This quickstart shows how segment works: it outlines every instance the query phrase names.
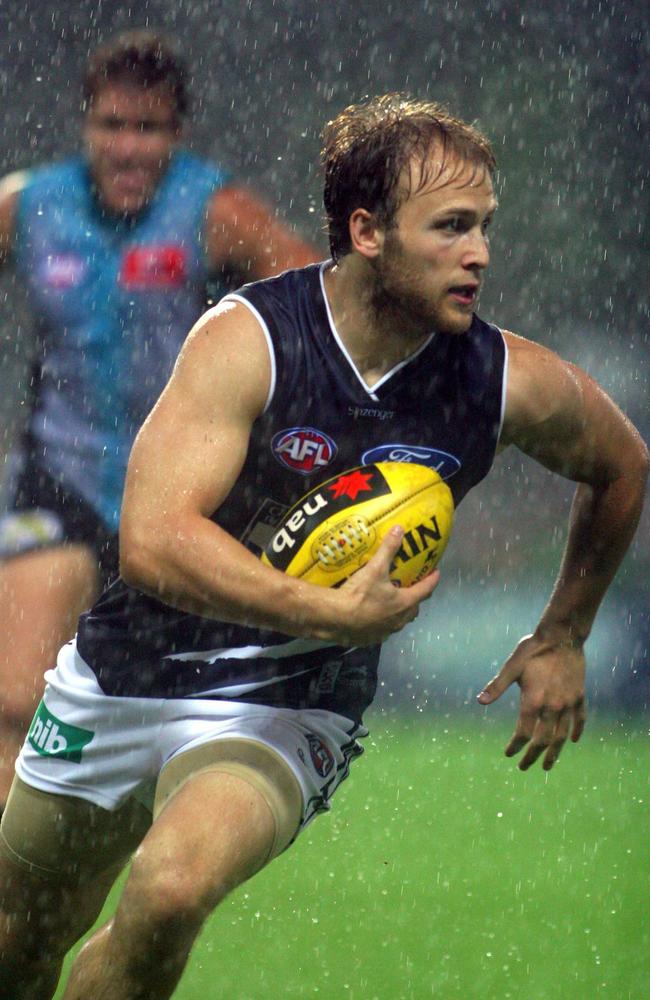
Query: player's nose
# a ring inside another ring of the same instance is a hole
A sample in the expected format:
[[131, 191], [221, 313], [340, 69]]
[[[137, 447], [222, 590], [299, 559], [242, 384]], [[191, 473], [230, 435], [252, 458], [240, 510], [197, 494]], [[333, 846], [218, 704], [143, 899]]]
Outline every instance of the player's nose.
[[489, 241], [485, 232], [477, 228], [472, 230], [467, 235], [468, 240], [463, 257], [462, 265], [469, 268], [476, 267], [483, 269], [487, 267], [490, 259], [489, 246]]
[[122, 159], [129, 159], [137, 154], [141, 141], [141, 135], [136, 129], [130, 128], [124, 128], [115, 136], [113, 144], [113, 154]]

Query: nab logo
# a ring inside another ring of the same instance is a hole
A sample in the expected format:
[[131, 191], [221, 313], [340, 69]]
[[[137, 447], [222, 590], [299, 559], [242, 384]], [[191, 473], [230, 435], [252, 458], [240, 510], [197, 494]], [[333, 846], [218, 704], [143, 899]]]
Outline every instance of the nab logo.
[[418, 464], [434, 469], [444, 481], [450, 478], [461, 468], [461, 462], [455, 456], [440, 450], [425, 446], [416, 446], [401, 444], [386, 444], [371, 449], [362, 455], [361, 461], [364, 466], [380, 462], [398, 462]]
[[283, 466], [304, 475], [308, 475], [329, 465], [337, 453], [337, 446], [331, 438], [319, 430], [308, 427], [295, 427], [278, 432], [273, 438], [271, 444], [274, 455]]

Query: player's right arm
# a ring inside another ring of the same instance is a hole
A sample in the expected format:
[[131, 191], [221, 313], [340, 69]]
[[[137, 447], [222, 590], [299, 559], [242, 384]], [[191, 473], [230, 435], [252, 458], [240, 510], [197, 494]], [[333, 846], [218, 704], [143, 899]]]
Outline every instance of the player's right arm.
[[0, 265], [4, 264], [11, 254], [14, 244], [16, 217], [19, 195], [25, 184], [28, 176], [26, 171], [18, 171], [4, 177], [0, 182]]
[[437, 581], [437, 573], [407, 589], [395, 588], [388, 577], [390, 563], [401, 542], [400, 532], [391, 533], [373, 559], [341, 589], [321, 588], [287, 576], [266, 565], [209, 518], [231, 491], [243, 465], [253, 424], [265, 407], [271, 381], [271, 363], [267, 344], [256, 318], [241, 304], [224, 302], [201, 319], [185, 342], [169, 383], [137, 437], [130, 459], [120, 528], [121, 572], [125, 582], [180, 609], [215, 619], [277, 630], [292, 635], [322, 639], [352, 646], [380, 641], [415, 617], [420, 601], [429, 596]]

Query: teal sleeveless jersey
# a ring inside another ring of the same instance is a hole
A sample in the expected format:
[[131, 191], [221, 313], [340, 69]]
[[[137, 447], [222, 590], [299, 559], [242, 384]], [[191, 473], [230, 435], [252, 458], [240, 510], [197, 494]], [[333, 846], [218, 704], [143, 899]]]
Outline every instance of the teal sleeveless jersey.
[[35, 462], [56, 480], [88, 501], [109, 529], [117, 530], [126, 467], [133, 438], [164, 387], [184, 338], [205, 307], [207, 267], [203, 237], [207, 204], [211, 195], [230, 180], [221, 169], [184, 151], [176, 152], [149, 206], [135, 218], [117, 218], [103, 213], [94, 193], [87, 165], [81, 158], [34, 170], [19, 198], [14, 254], [37, 321], [42, 350], [30, 427]]

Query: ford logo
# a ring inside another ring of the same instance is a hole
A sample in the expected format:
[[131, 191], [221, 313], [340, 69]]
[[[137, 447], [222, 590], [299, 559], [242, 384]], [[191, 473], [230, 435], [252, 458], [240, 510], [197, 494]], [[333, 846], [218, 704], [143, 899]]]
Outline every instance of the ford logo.
[[451, 478], [461, 467], [461, 461], [454, 456], [441, 450], [423, 446], [416, 446], [401, 444], [388, 444], [376, 447], [365, 452], [361, 458], [361, 464], [367, 465], [379, 462], [401, 462], [417, 464], [432, 468], [438, 473], [443, 480]]

